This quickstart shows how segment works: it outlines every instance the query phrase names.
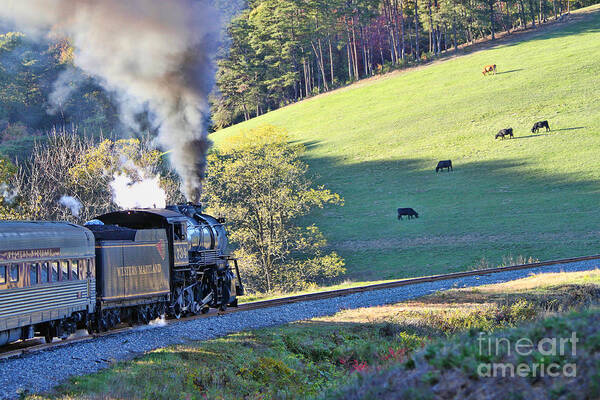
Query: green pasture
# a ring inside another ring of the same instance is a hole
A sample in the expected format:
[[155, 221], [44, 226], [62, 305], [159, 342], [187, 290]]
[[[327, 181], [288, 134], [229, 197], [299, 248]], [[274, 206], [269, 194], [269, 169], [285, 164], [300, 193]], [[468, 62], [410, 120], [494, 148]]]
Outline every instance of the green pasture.
[[[306, 159], [317, 182], [344, 196], [346, 205], [315, 211], [306, 222], [318, 224], [331, 244], [347, 261], [347, 278], [358, 280], [386, 279], [458, 271], [480, 266], [516, 262], [522, 257], [542, 260], [600, 253], [600, 60], [600, 7], [573, 14], [573, 20], [492, 45], [489, 49], [359, 84], [286, 107], [211, 135], [217, 147], [225, 137], [266, 123], [287, 129], [292, 138], [307, 145]], [[414, 207], [420, 214], [420, 219], [397, 221], [397, 207]], [[453, 159], [454, 173], [434, 173], [438, 160]], [[512, 126], [517, 137], [512, 140], [493, 140], [496, 131]], [[533, 134], [529, 130], [537, 120], [548, 120], [553, 131]], [[485, 77], [480, 73], [483, 65], [495, 63], [498, 67], [497, 75]]]

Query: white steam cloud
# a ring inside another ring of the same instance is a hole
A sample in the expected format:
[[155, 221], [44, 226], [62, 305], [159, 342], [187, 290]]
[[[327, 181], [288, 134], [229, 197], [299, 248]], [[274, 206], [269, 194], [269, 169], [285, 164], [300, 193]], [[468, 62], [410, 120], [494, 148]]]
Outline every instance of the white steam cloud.
[[[122, 209], [141, 208], [162, 208], [166, 207], [167, 193], [160, 187], [160, 176], [154, 173], [150, 169], [137, 166], [133, 160], [123, 155], [119, 157], [116, 172], [112, 172], [112, 179], [109, 184], [112, 192], [112, 199], [114, 203]], [[111, 171], [105, 170], [107, 176], [111, 175]]]
[[164, 208], [166, 205], [166, 192], [160, 187], [159, 176], [144, 177], [139, 181], [135, 181], [126, 175], [120, 174], [116, 174], [114, 179], [110, 184], [113, 194], [113, 200], [121, 209], [142, 208]]
[[4, 182], [0, 183], [0, 194], [6, 203], [11, 204], [13, 203], [16, 198], [18, 194], [16, 190], [9, 187], [9, 185]]
[[73, 216], [78, 217], [82, 208], [82, 205], [78, 200], [71, 196], [67, 196], [65, 195], [60, 198], [59, 203], [61, 205], [70, 209]]
[[96, 77], [105, 88], [117, 93], [120, 102], [123, 121], [131, 123], [136, 120], [134, 113], [140, 110], [148, 110], [159, 129], [159, 143], [170, 151], [170, 161], [182, 178], [188, 200], [197, 201], [205, 168], [205, 155], [210, 143], [207, 138], [206, 125], [209, 108], [207, 99], [213, 84], [214, 76], [213, 56], [216, 50], [220, 27], [217, 12], [204, 0], [1, 0], [0, 19], [4, 19], [31, 34], [44, 34], [54, 38], [69, 37], [75, 48], [75, 65], [90, 75]]

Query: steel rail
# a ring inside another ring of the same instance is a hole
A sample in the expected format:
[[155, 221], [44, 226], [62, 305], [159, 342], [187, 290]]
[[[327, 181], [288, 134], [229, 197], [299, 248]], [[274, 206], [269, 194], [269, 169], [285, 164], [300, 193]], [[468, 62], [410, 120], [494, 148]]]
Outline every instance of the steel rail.
[[510, 271], [529, 269], [553, 265], [595, 260], [600, 260], [600, 253], [599, 255], [587, 256], [516, 265], [451, 273], [414, 278], [410, 278], [350, 288], [311, 293], [266, 300], [245, 303], [241, 304], [238, 308], [250, 309], [254, 309], [271, 307], [279, 305], [305, 301], [317, 300], [343, 296], [363, 292], [386, 289], [404, 286], [414, 285], [422, 283], [454, 279], [464, 277], [479, 276]]
[[[167, 319], [168, 324], [233, 313], [279, 306], [294, 303], [326, 299], [345, 296], [358, 293], [407, 286], [436, 281], [450, 280], [465, 277], [480, 276], [510, 271], [532, 269], [547, 266], [595, 260], [600, 260], [600, 255], [587, 256], [570, 258], [484, 269], [467, 271], [390, 281], [382, 283], [304, 294], [251, 302], [241, 304], [237, 307], [231, 307], [223, 311], [214, 310], [209, 313], [191, 316], [178, 319]], [[67, 345], [88, 341], [97, 338], [115, 335], [133, 330], [140, 326], [129, 327], [114, 329], [107, 332], [95, 333], [85, 336], [77, 337], [49, 343], [39, 344], [21, 348], [19, 344], [36, 341], [19, 342], [14, 345], [8, 345], [9, 351], [0, 351], [0, 359], [16, 357]]]

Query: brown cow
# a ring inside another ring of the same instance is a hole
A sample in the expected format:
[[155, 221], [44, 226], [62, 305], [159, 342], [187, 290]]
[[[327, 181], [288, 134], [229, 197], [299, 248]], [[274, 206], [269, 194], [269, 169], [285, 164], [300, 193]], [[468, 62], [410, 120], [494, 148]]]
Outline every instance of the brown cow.
[[488, 74], [487, 73], [493, 72], [493, 74], [496, 74], [496, 65], [494, 64], [492, 65], [487, 65], [483, 68], [483, 72], [482, 73], [484, 76]]

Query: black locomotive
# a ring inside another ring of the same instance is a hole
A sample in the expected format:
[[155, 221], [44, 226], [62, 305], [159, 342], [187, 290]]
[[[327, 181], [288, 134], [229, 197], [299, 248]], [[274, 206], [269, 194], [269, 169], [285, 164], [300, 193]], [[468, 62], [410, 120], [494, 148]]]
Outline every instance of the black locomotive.
[[145, 323], [165, 314], [177, 318], [183, 315], [207, 312], [210, 307], [223, 309], [237, 304], [237, 297], [244, 294], [236, 260], [227, 253], [227, 236], [223, 222], [203, 213], [200, 206], [188, 204], [168, 207], [164, 209], [138, 209], [115, 212], [99, 216], [84, 227], [66, 223], [40, 222], [0, 222], [0, 345], [38, 335], [45, 336], [47, 341], [55, 337], [65, 337], [79, 328], [100, 331], [109, 329], [121, 322]]

